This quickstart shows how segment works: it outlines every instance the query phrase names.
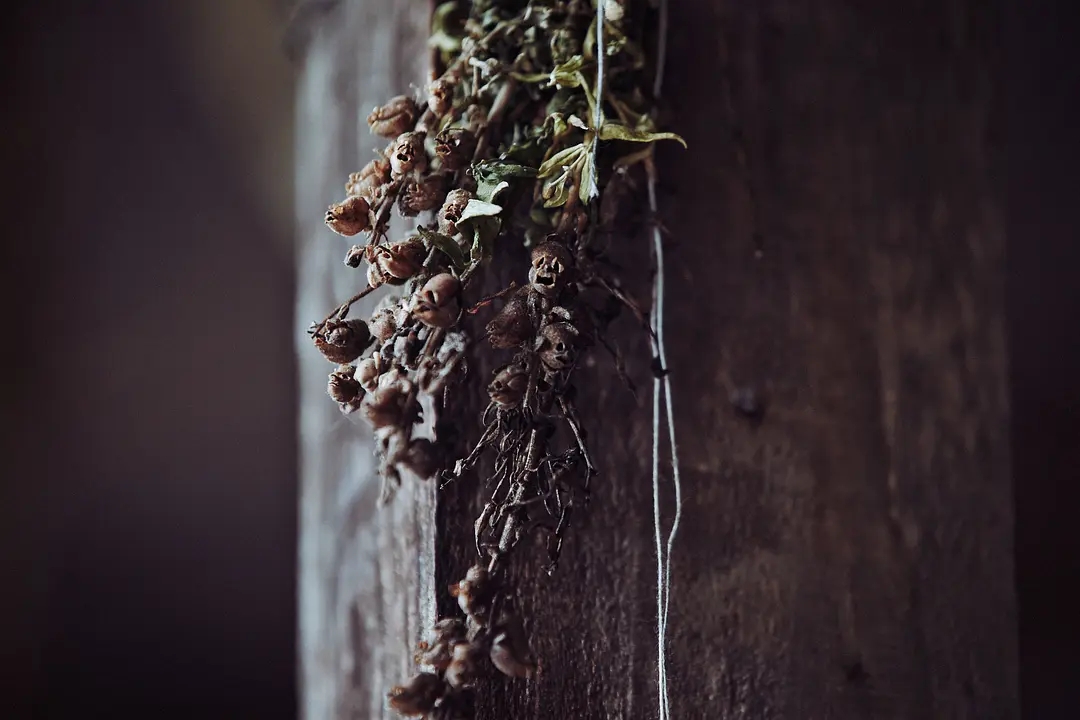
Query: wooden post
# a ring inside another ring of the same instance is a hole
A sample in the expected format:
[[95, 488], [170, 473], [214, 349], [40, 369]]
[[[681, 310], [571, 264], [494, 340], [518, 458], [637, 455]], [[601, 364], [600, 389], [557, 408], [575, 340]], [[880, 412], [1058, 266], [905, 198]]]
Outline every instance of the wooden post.
[[[668, 237], [668, 338], [684, 480], [682, 526], [674, 554], [669, 645], [673, 718], [1016, 718], [1018, 701], [1003, 307], [1003, 228], [995, 188], [997, 18], [993, 8], [973, 0], [919, 4], [694, 2], [671, 2], [671, 43], [665, 91], [674, 127], [688, 139], [692, 151], [661, 150], [661, 210]], [[434, 498], [430, 485], [407, 487], [391, 507], [377, 512], [366, 431], [343, 422], [323, 394], [327, 364], [304, 347], [301, 352], [304, 432], [301, 623], [306, 717], [380, 717], [382, 692], [411, 671], [409, 651], [433, 606], [453, 611], [444, 587], [473, 563], [472, 522], [481, 504], [480, 482], [460, 483]], [[652, 519], [649, 349], [639, 330], [626, 320], [617, 339], [640, 386], [638, 400], [621, 386], [602, 355], [580, 375], [582, 415], [600, 466], [588, 511], [576, 516], [555, 576], [544, 575], [542, 547], [514, 554], [508, 572], [542, 669], [528, 682], [491, 675], [477, 688], [478, 718], [648, 718], [656, 716], [655, 561]], [[318, 225], [320, 213], [374, 146], [361, 121], [368, 108], [422, 79], [426, 6], [350, 0], [315, 21], [301, 85], [298, 218], [302, 229], [300, 320], [314, 320], [357, 283], [339, 261], [344, 247]], [[643, 234], [616, 250], [637, 296], [647, 298], [649, 257]], [[734, 408], [730, 397], [747, 389], [763, 401], [763, 415], [749, 419]], [[494, 358], [472, 361], [469, 396], [479, 399]], [[460, 428], [475, 438], [479, 425], [476, 401], [460, 415]], [[507, 263], [489, 282], [522, 281], [521, 263]], [[668, 524], [674, 511], [667, 478], [661, 505]]]

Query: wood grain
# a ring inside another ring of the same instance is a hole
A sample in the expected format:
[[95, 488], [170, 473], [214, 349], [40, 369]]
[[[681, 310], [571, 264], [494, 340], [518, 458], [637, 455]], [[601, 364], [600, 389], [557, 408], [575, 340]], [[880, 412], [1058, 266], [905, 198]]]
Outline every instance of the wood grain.
[[[673, 126], [688, 139], [692, 152], [662, 149], [662, 213], [669, 236], [668, 336], [684, 474], [683, 525], [674, 556], [669, 647], [674, 718], [1016, 718], [1018, 706], [1003, 291], [1004, 236], [996, 191], [997, 33], [996, 7], [971, 0], [940, 3], [735, 2], [673, 2], [667, 89]], [[527, 683], [490, 675], [478, 689], [478, 718], [648, 718], [656, 716], [655, 574], [650, 480], [649, 352], [641, 332], [624, 320], [617, 336], [642, 391], [637, 400], [619, 384], [605, 357], [581, 372], [583, 414], [600, 466], [589, 512], [576, 518], [555, 577], [543, 575], [541, 546], [516, 553], [509, 570], [542, 669]], [[326, 367], [303, 349], [304, 455], [302, 619], [307, 717], [342, 717], [345, 688], [358, 689], [370, 718], [389, 674], [408, 675], [406, 652], [429, 605], [406, 592], [400, 571], [431, 591], [442, 613], [454, 610], [444, 588], [474, 561], [471, 525], [483, 497], [478, 482], [460, 483], [433, 500], [428, 486], [407, 490], [389, 510], [374, 515], [365, 432], [339, 422], [322, 393]], [[308, 322], [348, 292], [337, 246], [313, 221], [361, 156], [356, 147], [358, 110], [401, 91], [422, 72], [405, 48], [420, 37], [395, 28], [420, 26], [398, 6], [342, 2], [309, 43], [301, 92], [299, 217], [304, 231], [299, 317]], [[644, 236], [623, 238], [617, 254], [633, 291], [646, 298], [649, 260]], [[487, 350], [471, 362], [471, 405], [462, 405], [458, 427], [476, 437], [482, 387], [497, 359]], [[759, 423], [736, 414], [728, 397], [739, 388], [754, 388], [766, 401]], [[524, 256], [513, 250], [487, 281], [490, 288], [524, 277]], [[440, 549], [432, 568], [409, 554], [432, 543]], [[352, 607], [363, 632], [351, 637], [347, 625]], [[674, 508], [667, 484], [662, 507], [669, 522]], [[436, 536], [424, 534], [435, 506]]]

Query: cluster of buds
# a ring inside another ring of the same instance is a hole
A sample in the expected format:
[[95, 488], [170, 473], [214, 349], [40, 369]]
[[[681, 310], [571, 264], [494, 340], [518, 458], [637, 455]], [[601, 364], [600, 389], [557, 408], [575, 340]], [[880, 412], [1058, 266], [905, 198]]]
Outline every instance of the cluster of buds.
[[518, 678], [530, 677], [537, 669], [531, 653], [520, 616], [509, 610], [488, 570], [477, 564], [470, 568], [462, 580], [450, 586], [450, 594], [456, 598], [465, 618], [448, 618], [438, 621], [420, 645], [414, 659], [424, 669], [402, 685], [392, 688], [388, 696], [388, 703], [395, 711], [408, 716], [422, 716], [430, 720], [461, 717], [469, 703], [466, 691], [472, 688], [486, 661], [505, 675]]
[[[593, 3], [451, 2], [438, 5], [432, 23], [438, 66], [422, 97], [398, 96], [370, 113], [367, 124], [389, 143], [364, 168], [348, 177], [343, 200], [327, 208], [325, 225], [343, 237], [367, 234], [367, 242], [352, 245], [344, 256], [347, 267], [365, 269], [366, 287], [310, 330], [316, 348], [334, 365], [326, 390], [343, 412], [363, 418], [373, 429], [386, 500], [404, 468], [423, 478], [462, 479], [488, 450], [495, 454], [488, 501], [473, 526], [480, 563], [450, 589], [465, 617], [439, 622], [415, 659], [428, 668], [391, 692], [388, 704], [403, 714], [443, 720], [470, 716], [468, 691], [486, 660], [505, 676], [526, 677], [535, 669], [519, 619], [498, 583], [506, 556], [534, 529], [547, 530], [549, 570], [554, 569], [573, 508], [584, 504], [594, 469], [576, 409], [573, 375], [583, 353], [597, 341], [610, 352], [623, 379], [622, 358], [603, 338], [612, 305], [629, 307], [645, 326], [643, 314], [595, 260], [598, 234], [617, 234], [612, 220], [627, 192], [628, 168], [651, 164], [651, 142], [678, 137], [654, 131], [653, 110], [642, 74], [644, 54], [631, 29], [645, 26], [646, 3], [604, 0], [604, 27], [596, 28]], [[508, 355], [487, 383], [488, 404], [481, 438], [464, 458], [435, 434], [437, 413], [452, 400], [452, 384], [465, 375], [466, 318], [498, 297], [506, 301], [483, 329], [492, 350]], [[524, 238], [531, 251], [526, 281], [468, 307], [466, 301], [480, 269], [512, 238]], [[599, 89], [592, 81], [599, 64], [590, 31], [608, 39], [605, 67], [620, 79]], [[366, 321], [347, 318], [351, 304], [379, 288], [392, 288]], [[419, 221], [416, 233], [392, 243], [387, 236], [392, 211]], [[597, 146], [614, 140], [638, 145], [612, 165], [610, 152], [600, 164]], [[605, 295], [606, 307], [597, 310], [585, 299], [595, 290]], [[415, 431], [427, 422], [430, 437]]]

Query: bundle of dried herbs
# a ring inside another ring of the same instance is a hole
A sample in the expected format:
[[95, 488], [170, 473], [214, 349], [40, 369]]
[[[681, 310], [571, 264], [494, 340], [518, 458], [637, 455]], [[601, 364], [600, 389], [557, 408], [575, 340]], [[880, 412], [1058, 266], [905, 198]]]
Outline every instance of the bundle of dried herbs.
[[[474, 524], [478, 563], [451, 589], [465, 617], [441, 619], [415, 658], [428, 669], [390, 692], [389, 704], [403, 714], [439, 718], [468, 717], [468, 689], [486, 661], [508, 676], [528, 676], [535, 668], [522, 625], [504, 585], [502, 569], [507, 555], [532, 531], [547, 532], [550, 569], [554, 568], [573, 508], [584, 505], [595, 469], [575, 407], [574, 371], [584, 352], [597, 345], [609, 349], [622, 376], [621, 357], [605, 339], [605, 330], [620, 306], [629, 310], [647, 330], [647, 321], [604, 261], [618, 240], [615, 222], [636, 165], [651, 165], [654, 142], [679, 136], [657, 131], [642, 32], [652, 11], [644, 2], [556, 0], [451, 0], [435, 9], [431, 39], [436, 67], [423, 99], [402, 95], [373, 110], [367, 120], [372, 132], [390, 140], [384, 151], [347, 181], [345, 199], [329, 208], [324, 222], [339, 235], [367, 237], [346, 252], [345, 265], [366, 269], [366, 286], [309, 330], [316, 348], [337, 367], [329, 377], [328, 393], [345, 413], [358, 413], [374, 428], [385, 502], [401, 482], [401, 469], [446, 483], [467, 478], [485, 452], [494, 458], [488, 502]], [[455, 402], [456, 385], [466, 372], [464, 355], [479, 312], [491, 312], [502, 306], [481, 329], [492, 352], [508, 356], [490, 380], [481, 439], [467, 454], [438, 436], [420, 438], [415, 429]], [[477, 297], [479, 273], [511, 242], [530, 247], [530, 266], [521, 269], [523, 281], [489, 297]], [[386, 285], [389, 291], [367, 321], [347, 317], [355, 301]], [[414, 235], [388, 238], [389, 219], [395, 207], [402, 216], [424, 218]]]

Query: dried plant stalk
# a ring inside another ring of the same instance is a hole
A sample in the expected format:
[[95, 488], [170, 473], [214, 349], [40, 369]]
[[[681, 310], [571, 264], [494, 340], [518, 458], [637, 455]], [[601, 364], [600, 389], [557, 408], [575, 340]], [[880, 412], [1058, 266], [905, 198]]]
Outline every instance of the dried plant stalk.
[[[452, 0], [439, 5], [433, 16], [431, 43], [437, 55], [437, 70], [420, 101], [404, 94], [373, 110], [367, 120], [372, 132], [390, 140], [384, 151], [346, 181], [344, 199], [328, 208], [324, 222], [339, 235], [368, 237], [345, 253], [345, 265], [366, 270], [366, 286], [309, 329], [316, 348], [337, 366], [330, 375], [327, 392], [345, 413], [359, 413], [374, 429], [385, 503], [401, 481], [401, 470], [445, 483], [465, 479], [485, 452], [494, 456], [489, 499], [474, 525], [479, 562], [451, 590], [465, 617], [440, 620], [415, 659], [429, 669], [390, 691], [389, 704], [402, 714], [432, 718], [469, 717], [471, 702], [468, 691], [486, 659], [507, 676], [526, 677], [536, 670], [520, 616], [513, 610], [502, 572], [505, 560], [522, 539], [537, 529], [548, 533], [549, 569], [554, 569], [573, 510], [584, 506], [595, 469], [575, 407], [574, 370], [583, 354], [597, 344], [609, 349], [623, 378], [622, 359], [603, 336], [618, 307], [627, 308], [647, 328], [643, 314], [602, 261], [618, 240], [618, 202], [633, 190], [633, 166], [651, 161], [654, 142], [679, 136], [657, 131], [645, 81], [647, 64], [640, 33], [649, 10], [645, 4], [605, 0], [602, 36], [598, 34], [596, 5], [578, 1]], [[440, 438], [413, 437], [421, 420], [423, 406], [436, 414], [455, 402], [455, 387], [466, 372], [465, 353], [474, 315], [502, 302], [483, 330], [493, 351], [511, 354], [487, 385], [489, 400], [480, 441], [463, 458]], [[508, 242], [523, 242], [532, 249], [524, 283], [470, 303], [480, 272]], [[347, 317], [353, 302], [386, 285], [401, 291], [387, 293], [368, 322]], [[405, 217], [424, 216], [416, 234], [392, 241], [386, 236], [393, 208]]]

